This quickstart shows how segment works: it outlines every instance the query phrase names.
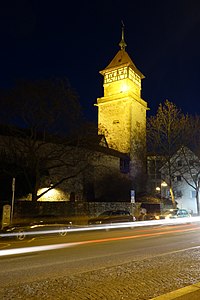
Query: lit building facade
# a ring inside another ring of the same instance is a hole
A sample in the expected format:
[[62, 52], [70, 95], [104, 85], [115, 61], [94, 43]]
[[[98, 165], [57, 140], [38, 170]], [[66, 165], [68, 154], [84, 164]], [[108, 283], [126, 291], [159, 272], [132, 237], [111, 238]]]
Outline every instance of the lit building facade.
[[141, 98], [141, 82], [144, 76], [137, 68], [129, 56], [125, 49], [126, 45], [124, 38], [124, 28], [122, 28], [122, 38], [119, 44], [120, 48], [116, 55], [107, 67], [100, 72], [104, 77], [104, 96], [97, 99], [98, 113], [98, 130], [99, 134], [104, 134], [106, 138], [109, 147], [119, 151], [123, 153], [127, 153], [130, 157], [131, 161], [135, 160], [136, 147], [136, 143], [138, 147], [138, 141], [141, 140], [144, 149], [146, 142], [146, 118], [147, 102]]

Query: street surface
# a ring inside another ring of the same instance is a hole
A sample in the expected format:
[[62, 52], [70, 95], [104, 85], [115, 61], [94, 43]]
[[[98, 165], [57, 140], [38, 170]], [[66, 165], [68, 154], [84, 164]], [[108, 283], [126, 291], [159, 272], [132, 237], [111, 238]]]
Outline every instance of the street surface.
[[[0, 294], [0, 299], [36, 299], [65, 299], [69, 300], [96, 299], [131, 299], [138, 300], [151, 298], [185, 286], [200, 281], [200, 222], [188, 224], [161, 226], [156, 226], [116, 229], [108, 231], [102, 230], [86, 232], [78, 232], [70, 233], [63, 237], [47, 236], [21, 241], [0, 239], [0, 279], [1, 283]], [[3, 256], [1, 250], [29, 248], [33, 246], [34, 252]], [[45, 247], [52, 247], [54, 249], [45, 251]]]

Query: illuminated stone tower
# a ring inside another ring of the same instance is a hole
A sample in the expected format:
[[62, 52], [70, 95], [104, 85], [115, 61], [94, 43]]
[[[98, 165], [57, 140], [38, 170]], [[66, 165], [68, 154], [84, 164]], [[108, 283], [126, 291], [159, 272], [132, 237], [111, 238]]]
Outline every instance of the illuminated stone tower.
[[107, 67], [99, 73], [104, 76], [104, 96], [97, 99], [98, 113], [98, 130], [99, 134], [104, 134], [108, 143], [109, 147], [117, 150], [121, 152], [129, 154], [132, 161], [134, 160], [136, 149], [139, 139], [145, 146], [146, 132], [146, 117], [147, 103], [141, 97], [141, 80], [145, 77], [137, 68], [129, 56], [125, 49], [126, 45], [124, 38], [124, 27], [122, 27], [122, 37], [119, 44], [120, 48], [116, 55]]

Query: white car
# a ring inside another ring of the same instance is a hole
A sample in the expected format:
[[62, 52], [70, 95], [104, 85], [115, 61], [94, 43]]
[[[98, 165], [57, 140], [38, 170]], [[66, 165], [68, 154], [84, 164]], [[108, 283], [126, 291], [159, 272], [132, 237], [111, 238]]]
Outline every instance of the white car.
[[158, 219], [174, 219], [178, 218], [191, 217], [190, 213], [185, 209], [171, 209], [167, 211], [161, 215], [156, 218]]

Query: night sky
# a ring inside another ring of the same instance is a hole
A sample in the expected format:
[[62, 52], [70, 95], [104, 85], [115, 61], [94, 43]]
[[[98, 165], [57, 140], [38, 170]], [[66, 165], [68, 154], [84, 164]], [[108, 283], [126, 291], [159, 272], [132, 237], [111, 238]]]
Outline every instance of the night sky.
[[97, 123], [97, 110], [94, 106], [97, 97], [103, 96], [103, 79], [99, 72], [107, 66], [119, 49], [119, 44], [121, 37], [121, 19], [125, 25], [125, 40], [127, 44], [126, 50], [137, 67], [146, 77], [143, 81], [142, 98], [147, 101], [150, 109], [148, 115], [156, 113], [159, 103], [163, 103], [167, 99], [174, 103], [186, 113], [200, 115], [200, 82], [199, 78], [200, 68], [200, 0], [163, 0], [113, 1], [106, 0], [96, 1], [69, 1], [23, 0], [7, 1], [1, 1], [0, 8], [0, 36], [1, 40], [0, 53], [0, 87], [9, 87], [18, 79], [34, 79], [58, 77], [67, 77], [74, 88], [80, 96], [80, 101], [85, 111], [86, 116]]

